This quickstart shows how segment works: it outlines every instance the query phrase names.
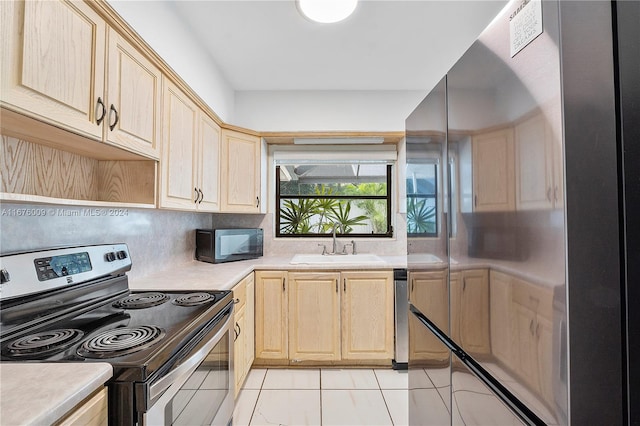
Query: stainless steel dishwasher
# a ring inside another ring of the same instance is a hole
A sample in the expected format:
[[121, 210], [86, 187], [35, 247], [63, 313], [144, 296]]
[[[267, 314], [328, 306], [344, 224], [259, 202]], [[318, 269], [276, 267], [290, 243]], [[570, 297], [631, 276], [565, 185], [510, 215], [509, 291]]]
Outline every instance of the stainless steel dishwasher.
[[394, 370], [408, 369], [408, 301], [407, 278], [407, 269], [394, 269], [394, 312], [395, 334], [395, 356], [392, 362]]

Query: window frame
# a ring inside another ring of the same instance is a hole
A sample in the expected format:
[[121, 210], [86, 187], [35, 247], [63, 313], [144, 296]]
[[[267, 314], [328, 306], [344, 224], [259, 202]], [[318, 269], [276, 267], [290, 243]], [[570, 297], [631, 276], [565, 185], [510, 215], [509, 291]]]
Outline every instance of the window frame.
[[393, 238], [392, 209], [392, 196], [393, 188], [392, 184], [393, 164], [386, 164], [386, 179], [387, 191], [386, 195], [365, 195], [367, 196], [347, 195], [289, 195], [281, 197], [280, 190], [280, 165], [275, 165], [275, 238], [314, 238], [331, 236], [333, 234], [327, 233], [310, 233], [288, 234], [281, 232], [281, 212], [280, 208], [282, 199], [328, 199], [351, 200], [386, 200], [387, 228], [386, 232], [377, 234], [369, 233], [346, 233], [338, 232], [340, 228], [336, 228], [336, 237], [371, 238]]
[[[427, 161], [421, 164], [432, 166], [434, 167], [434, 194], [425, 194], [415, 193], [415, 188], [413, 193], [406, 192], [406, 199], [433, 199], [435, 212], [434, 219], [435, 228], [434, 232], [409, 232], [408, 219], [407, 220], [407, 237], [413, 237], [438, 238], [440, 234], [440, 223], [439, 218], [440, 214], [439, 197], [438, 184], [440, 169], [440, 165], [436, 157], [435, 161]], [[409, 211], [407, 206], [407, 215]]]

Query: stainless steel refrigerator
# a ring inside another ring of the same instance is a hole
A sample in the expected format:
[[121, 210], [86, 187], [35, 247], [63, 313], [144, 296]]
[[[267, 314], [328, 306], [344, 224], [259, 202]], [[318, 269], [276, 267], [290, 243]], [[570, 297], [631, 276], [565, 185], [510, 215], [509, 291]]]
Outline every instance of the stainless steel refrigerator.
[[633, 312], [640, 300], [640, 172], [640, 28], [640, 3], [636, 1], [518, 1], [510, 2], [406, 120], [406, 172], [409, 316], [409, 420], [411, 425], [508, 425], [512, 424], [587, 425], [640, 424], [638, 386], [640, 378], [635, 361], [640, 353], [640, 314]]

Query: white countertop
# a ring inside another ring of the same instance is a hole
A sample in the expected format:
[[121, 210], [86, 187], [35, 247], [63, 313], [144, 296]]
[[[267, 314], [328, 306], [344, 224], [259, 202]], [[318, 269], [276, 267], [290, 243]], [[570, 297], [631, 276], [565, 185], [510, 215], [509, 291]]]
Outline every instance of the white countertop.
[[345, 264], [341, 263], [327, 264], [290, 264], [292, 256], [282, 257], [266, 256], [258, 259], [217, 264], [194, 261], [176, 266], [171, 269], [152, 274], [141, 278], [129, 279], [129, 288], [134, 291], [153, 290], [228, 290], [232, 288], [248, 274], [256, 270], [372, 270], [400, 268], [406, 268], [406, 256], [379, 256], [385, 262], [380, 262], [365, 264]]
[[0, 422], [3, 426], [24, 425], [45, 425], [54, 423], [99, 388], [112, 377], [112, 368], [109, 363], [0, 363]]
[[[230, 290], [248, 274], [257, 270], [315, 271], [348, 270], [373, 270], [403, 268], [407, 268], [407, 256], [379, 256], [384, 262], [353, 264], [330, 263], [324, 264], [290, 264], [292, 256], [267, 256], [252, 260], [216, 264], [194, 261], [175, 266], [171, 269], [152, 274], [141, 278], [129, 278], [129, 288], [135, 291], [158, 290], [191, 290], [195, 291], [214, 290]], [[553, 271], [544, 265], [527, 262], [504, 261], [491, 259], [463, 258], [454, 261], [451, 265], [451, 271], [468, 269], [487, 268], [511, 274], [534, 284], [549, 287], [564, 285], [564, 274]], [[424, 270], [445, 269], [448, 265], [443, 262], [416, 262], [416, 258], [410, 258], [412, 270]]]

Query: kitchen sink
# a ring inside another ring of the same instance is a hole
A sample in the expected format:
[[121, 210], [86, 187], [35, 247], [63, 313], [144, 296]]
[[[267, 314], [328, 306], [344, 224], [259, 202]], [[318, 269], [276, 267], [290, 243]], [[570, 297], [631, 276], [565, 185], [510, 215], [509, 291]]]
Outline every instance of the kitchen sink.
[[328, 264], [380, 264], [386, 262], [381, 258], [374, 254], [339, 255], [302, 254], [297, 254], [291, 259], [290, 264], [311, 264], [315, 265]]
[[418, 263], [423, 264], [434, 264], [443, 263], [443, 260], [437, 256], [432, 254], [427, 254], [421, 253], [423, 254], [410, 254], [406, 257], [409, 264], [414, 264]]

